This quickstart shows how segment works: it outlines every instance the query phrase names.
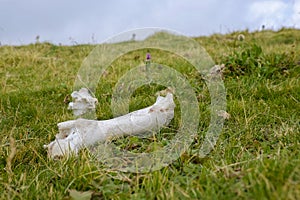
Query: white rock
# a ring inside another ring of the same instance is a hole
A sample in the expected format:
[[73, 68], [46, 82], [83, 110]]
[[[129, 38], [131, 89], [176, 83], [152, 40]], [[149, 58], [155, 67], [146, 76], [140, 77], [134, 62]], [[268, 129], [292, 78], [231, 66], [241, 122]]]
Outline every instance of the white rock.
[[213, 76], [220, 75], [218, 74], [223, 75], [223, 73], [225, 66], [224, 64], [220, 65], [216, 65], [210, 69], [210, 74], [209, 75]]

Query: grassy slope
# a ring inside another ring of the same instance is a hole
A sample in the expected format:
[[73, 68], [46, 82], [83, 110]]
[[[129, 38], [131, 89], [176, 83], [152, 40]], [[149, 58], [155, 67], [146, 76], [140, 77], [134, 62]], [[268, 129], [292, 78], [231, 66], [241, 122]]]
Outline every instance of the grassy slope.
[[[153, 173], [145, 174], [127, 174], [107, 171], [102, 165], [89, 162], [89, 156], [85, 151], [81, 152], [80, 157], [57, 161], [48, 160], [42, 145], [52, 140], [57, 131], [56, 124], [72, 118], [72, 114], [66, 109], [65, 97], [71, 93], [75, 76], [83, 60], [94, 47], [87, 45], [66, 47], [47, 44], [38, 44], [18, 47], [4, 46], [0, 47], [0, 175], [0, 199], [61, 199], [68, 196], [68, 189], [74, 189], [81, 191], [95, 191], [94, 195], [106, 199], [185, 199], [193, 198], [210, 199], [296, 199], [300, 197], [300, 156], [299, 152], [300, 86], [299, 72], [300, 60], [300, 30], [286, 29], [278, 32], [266, 31], [253, 33], [243, 32], [245, 41], [236, 40], [239, 33], [196, 38], [206, 49], [216, 62], [226, 64], [224, 80], [227, 91], [227, 105], [231, 118], [226, 121], [223, 131], [213, 152], [205, 159], [198, 159], [195, 151], [201, 144], [202, 131], [199, 131], [199, 136], [187, 152], [171, 165]], [[98, 109], [98, 117], [102, 119], [111, 117], [109, 109], [109, 86], [115, 82], [116, 77], [103, 82], [97, 91], [100, 102]], [[119, 147], [138, 152], [152, 150], [156, 148], [152, 141], [131, 137], [114, 141]], [[131, 107], [132, 111], [152, 103], [157, 85], [150, 88], [141, 88], [132, 99]], [[134, 52], [116, 61], [112, 67], [112, 72], [125, 64], [132, 67], [143, 62], [145, 52]], [[206, 96], [208, 92], [192, 71], [187, 70], [186, 74], [199, 96]], [[172, 66], [184, 66], [189, 69], [183, 60], [173, 60], [171, 56], [160, 57], [154, 53], [157, 60], [164, 59]], [[204, 115], [200, 126], [207, 126], [209, 113], [200, 106], [209, 104], [209, 99], [203, 98], [199, 106]], [[163, 133], [155, 144], [163, 146]], [[134, 105], [142, 99], [145, 99], [140, 105]], [[176, 119], [171, 126], [176, 126]]]

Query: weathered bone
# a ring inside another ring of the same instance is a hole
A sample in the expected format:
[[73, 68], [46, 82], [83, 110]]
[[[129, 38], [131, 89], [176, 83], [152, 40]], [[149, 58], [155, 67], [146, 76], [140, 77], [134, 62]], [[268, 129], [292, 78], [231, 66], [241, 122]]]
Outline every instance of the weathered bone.
[[74, 91], [71, 95], [73, 99], [74, 102], [70, 102], [68, 108], [68, 109], [73, 110], [73, 114], [76, 116], [80, 116], [89, 112], [91, 112], [95, 111], [96, 107], [96, 105], [98, 102], [98, 100], [96, 98], [92, 97], [87, 88], [82, 88], [78, 91]]
[[72, 154], [72, 153], [77, 154], [81, 148], [90, 146], [96, 144], [97, 142], [104, 141], [112, 137], [116, 137], [124, 135], [136, 135], [156, 131], [169, 124], [169, 123], [173, 118], [175, 105], [173, 100], [173, 96], [171, 93], [167, 93], [166, 97], [158, 96], [156, 101], [152, 106], [126, 114], [126, 115], [114, 118], [115, 119], [97, 121], [97, 120], [80, 119], [63, 122], [58, 124], [59, 133], [56, 135], [56, 139], [49, 144], [43, 147], [48, 149], [48, 157], [55, 158]]

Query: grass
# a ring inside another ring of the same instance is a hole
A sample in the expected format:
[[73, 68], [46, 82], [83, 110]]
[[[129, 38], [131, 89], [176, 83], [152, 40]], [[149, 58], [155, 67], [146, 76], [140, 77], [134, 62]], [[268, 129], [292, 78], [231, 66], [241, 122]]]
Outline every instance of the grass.
[[[218, 64], [225, 63], [224, 82], [227, 92], [227, 111], [231, 116], [226, 122], [214, 150], [204, 159], [199, 158], [196, 151], [201, 145], [202, 139], [209, 122], [209, 111], [206, 106], [210, 103], [208, 90], [190, 66], [183, 59], [174, 59], [169, 53], [153, 52], [152, 57], [158, 61], [163, 60], [170, 66], [185, 74], [199, 97], [199, 107], [201, 114], [200, 129], [188, 151], [170, 165], [152, 173], [141, 174], [123, 173], [107, 169], [103, 164], [92, 162], [89, 152], [82, 150], [79, 157], [53, 161], [47, 158], [47, 154], [42, 145], [51, 142], [57, 132], [57, 123], [72, 119], [72, 113], [66, 109], [68, 101], [66, 97], [71, 93], [76, 74], [83, 60], [95, 46], [89, 45], [67, 46], [57, 46], [46, 43], [34, 44], [23, 46], [0, 46], [0, 195], [0, 199], [69, 199], [72, 191], [92, 191], [93, 199], [300, 199], [300, 193], [300, 129], [300, 92], [300, 31], [293, 29], [283, 29], [277, 32], [267, 31], [250, 33], [246, 31], [227, 34], [195, 38], [207, 51]], [[111, 99], [111, 88], [124, 70], [144, 62], [145, 51], [140, 50], [121, 57], [112, 64], [107, 73], [108, 78], [102, 80], [96, 91], [99, 102], [97, 113], [98, 119], [107, 119], [113, 117], [109, 107]], [[168, 132], [178, 127], [180, 119], [175, 117], [170, 127], [163, 130], [154, 138], [125, 137], [113, 141], [118, 147], [134, 152], [150, 152], [167, 144], [172, 137]], [[155, 100], [155, 93], [164, 87], [153, 84], [137, 89], [131, 99], [130, 110], [135, 110], [152, 104]], [[237, 39], [239, 34], [243, 34], [246, 38], [242, 41]], [[180, 114], [179, 104], [175, 112]]]

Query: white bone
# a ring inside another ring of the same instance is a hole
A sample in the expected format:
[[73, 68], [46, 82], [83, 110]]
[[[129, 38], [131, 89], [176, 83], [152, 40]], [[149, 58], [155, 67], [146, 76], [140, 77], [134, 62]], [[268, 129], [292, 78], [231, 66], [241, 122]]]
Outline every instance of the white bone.
[[60, 157], [66, 155], [74, 154], [76, 155], [81, 148], [91, 146], [98, 142], [105, 141], [113, 137], [118, 137], [124, 135], [136, 135], [160, 130], [164, 126], [168, 125], [174, 116], [174, 110], [175, 106], [172, 93], [168, 93], [165, 97], [158, 96], [156, 101], [153, 105], [146, 108], [129, 113], [123, 116], [108, 120], [103, 120], [99, 121], [95, 120], [80, 119], [62, 122], [58, 124], [59, 133], [56, 135], [56, 139], [49, 144], [43, 147], [48, 149], [48, 156], [52, 158]]
[[98, 101], [96, 98], [92, 97], [87, 88], [82, 88], [78, 91], [74, 91], [71, 95], [73, 99], [74, 102], [70, 102], [68, 108], [68, 109], [73, 110], [73, 114], [76, 116], [79, 116], [87, 113], [91, 111], [94, 111], [98, 102]]

